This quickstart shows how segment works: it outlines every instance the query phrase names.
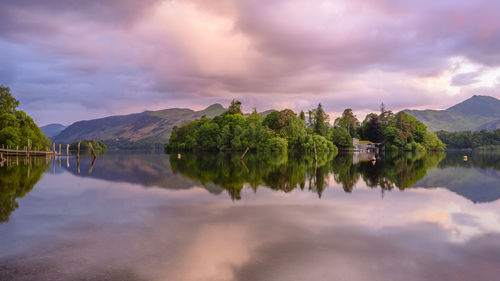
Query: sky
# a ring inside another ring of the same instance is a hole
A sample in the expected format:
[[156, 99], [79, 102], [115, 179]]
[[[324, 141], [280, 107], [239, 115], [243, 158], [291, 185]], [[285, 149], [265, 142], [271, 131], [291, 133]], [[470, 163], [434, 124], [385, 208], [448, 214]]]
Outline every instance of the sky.
[[243, 101], [244, 111], [290, 108], [297, 111], [314, 108], [320, 101], [333, 118], [347, 108], [352, 108], [361, 120], [369, 111], [378, 111], [381, 101], [394, 111], [407, 108], [422, 109], [443, 109], [475, 95], [500, 96], [500, 1], [478, 0], [428, 0], [414, 1], [392, 0], [265, 0], [140, 0], [1, 0], [0, 8], [0, 84], [8, 87], [21, 104], [20, 108], [33, 117], [38, 124], [61, 123], [68, 125], [79, 120], [176, 107], [200, 109], [214, 103], [228, 104], [233, 98]]

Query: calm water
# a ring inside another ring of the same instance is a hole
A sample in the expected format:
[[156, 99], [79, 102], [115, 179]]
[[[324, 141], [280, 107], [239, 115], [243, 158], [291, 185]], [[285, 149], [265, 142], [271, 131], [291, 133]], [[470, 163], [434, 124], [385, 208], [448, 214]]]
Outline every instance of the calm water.
[[0, 168], [0, 280], [316, 280], [499, 280], [500, 270], [500, 154], [469, 154], [469, 160], [464, 162], [460, 153], [385, 155], [372, 164], [365, 156], [340, 155], [335, 158], [320, 156], [316, 164], [313, 158], [299, 155], [246, 156], [244, 162], [239, 162], [239, 155], [222, 154], [175, 155], [135, 154], [103, 154], [93, 164], [90, 157], [82, 157], [78, 166], [74, 157], [52, 163], [43, 159], [35, 159], [28, 164], [25, 159], [12, 158]]

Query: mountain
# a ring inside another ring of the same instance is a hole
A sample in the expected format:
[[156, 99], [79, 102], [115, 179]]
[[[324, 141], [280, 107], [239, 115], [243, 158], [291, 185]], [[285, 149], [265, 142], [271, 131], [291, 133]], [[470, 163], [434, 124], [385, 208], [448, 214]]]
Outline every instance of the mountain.
[[56, 136], [67, 127], [61, 124], [47, 124], [49, 125], [42, 126], [41, 129], [44, 134], [51, 139]]
[[431, 131], [437, 131], [441, 130], [450, 131], [473, 131], [490, 122], [500, 120], [500, 100], [493, 97], [474, 95], [474, 96], [464, 101], [445, 110], [403, 110], [406, 112], [426, 124]]
[[123, 148], [140, 147], [150, 147], [156, 144], [162, 144], [166, 142], [170, 136], [171, 131], [174, 126], [180, 126], [188, 122], [201, 118], [202, 116], [213, 117], [222, 113], [226, 110], [221, 104], [214, 104], [203, 110], [197, 111], [189, 109], [175, 108], [156, 111], [148, 111], [127, 115], [113, 116], [97, 119], [76, 122], [69, 126], [54, 138], [54, 142], [59, 143], [71, 143], [79, 140], [88, 139], [94, 139], [101, 140], [113, 147]]
[[500, 120], [494, 120], [496, 121], [489, 122], [482, 125], [476, 128], [477, 131], [485, 130], [492, 131], [500, 129]]

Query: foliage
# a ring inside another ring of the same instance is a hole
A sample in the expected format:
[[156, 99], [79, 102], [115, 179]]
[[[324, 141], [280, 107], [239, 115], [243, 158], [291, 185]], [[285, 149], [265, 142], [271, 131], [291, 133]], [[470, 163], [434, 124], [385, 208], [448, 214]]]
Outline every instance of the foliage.
[[329, 123], [329, 117], [325, 112], [322, 107], [321, 103], [319, 103], [317, 108], [309, 111], [309, 118], [310, 126], [315, 134], [321, 135], [322, 136], [326, 136], [328, 131]]
[[347, 149], [351, 147], [352, 147], [352, 139], [345, 128], [343, 127], [332, 127], [330, 131], [330, 135], [329, 137], [333, 144], [340, 148]]
[[32, 118], [22, 111], [16, 109], [19, 103], [11, 94], [9, 88], [3, 87], [0, 86], [0, 144], [16, 148], [17, 146], [21, 149], [28, 145], [28, 139], [31, 149], [37, 148], [41, 150], [50, 147], [50, 141], [42, 132], [40, 128], [36, 125]]
[[438, 138], [434, 138], [434, 135], [428, 131], [425, 125], [412, 116], [403, 112], [398, 112], [389, 122], [384, 132], [384, 138], [386, 143], [386, 147], [390, 150], [405, 150], [409, 151], [422, 150], [443, 150], [445, 146]]
[[227, 112], [230, 114], [242, 114], [241, 107], [241, 102], [233, 99], [231, 103], [230, 107], [229, 107]]
[[383, 131], [381, 125], [379, 121], [379, 117], [375, 114], [369, 114], [363, 125], [363, 132], [364, 138], [372, 142], [378, 143], [383, 142]]
[[229, 110], [213, 118], [202, 118], [188, 123], [180, 127], [174, 127], [169, 143], [164, 147], [168, 151], [242, 151], [248, 148], [253, 151], [262, 151], [284, 153], [290, 150], [295, 151], [304, 151], [313, 152], [315, 142], [318, 153], [337, 152], [335, 145], [327, 138], [329, 131], [328, 117], [320, 105], [309, 113], [312, 123], [306, 126], [305, 117], [303, 113], [298, 117], [292, 110], [272, 111], [263, 118], [255, 111], [246, 118], [241, 113], [241, 102], [233, 100]]
[[500, 144], [500, 129], [493, 131], [484, 131], [468, 132], [470, 131], [462, 132], [452, 132], [440, 131], [436, 133], [438, 138], [442, 140], [448, 148], [455, 149], [476, 149], [480, 147], [484, 149], [488, 147], [499, 146]]
[[[92, 143], [92, 147], [93, 147], [96, 153], [101, 153], [106, 152], [107, 148], [106, 144], [104, 142], [96, 140], [81, 140], [80, 143], [80, 151], [83, 152], [90, 152], [90, 149], [89, 142]], [[78, 149], [78, 142], [75, 142], [70, 144], [69, 149], [73, 151], [77, 151]]]
[[337, 118], [335, 121], [335, 126], [345, 128], [350, 135], [354, 137], [358, 137], [355, 130], [359, 125], [359, 122], [355, 115], [353, 114], [352, 109], [348, 108], [349, 109], [345, 109], [342, 115], [342, 117]]
[[445, 146], [433, 133], [428, 132], [426, 126], [411, 115], [401, 112], [395, 115], [382, 105], [380, 115], [369, 113], [361, 125], [351, 109], [344, 110], [342, 116], [336, 119], [333, 128], [328, 122], [329, 118], [320, 103], [317, 108], [308, 111], [309, 117], [306, 124], [305, 115], [302, 111], [298, 117], [290, 108], [280, 111], [272, 111], [263, 118], [255, 111], [246, 118], [241, 114], [241, 102], [233, 100], [229, 110], [213, 118], [202, 118], [173, 129], [170, 141], [165, 147], [167, 151], [241, 151], [247, 148], [253, 151], [303, 151], [312, 152], [316, 142], [316, 150], [320, 152], [335, 152], [340, 148], [346, 150], [352, 148], [352, 138], [361, 138], [373, 142], [385, 144], [386, 149], [393, 150], [421, 151], [426, 150], [443, 150]]

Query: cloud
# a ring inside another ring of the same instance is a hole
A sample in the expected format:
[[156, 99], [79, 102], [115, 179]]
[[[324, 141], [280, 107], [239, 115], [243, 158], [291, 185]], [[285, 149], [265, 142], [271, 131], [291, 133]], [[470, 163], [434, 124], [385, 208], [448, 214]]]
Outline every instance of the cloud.
[[470, 72], [468, 73], [463, 73], [453, 76], [451, 85], [452, 84], [454, 86], [463, 86], [473, 84], [480, 81], [476, 78], [480, 75], [479, 74], [478, 72]]
[[479, 66], [494, 70], [500, 67], [500, 19], [496, 16], [500, 9], [500, 4], [489, 1], [423, 1], [415, 2], [382, 0], [328, 1], [313, 4], [305, 0], [272, 0], [265, 3], [247, 0], [218, 0], [209, 2], [199, 0], [97, 1], [63, 1], [7, 0], [0, 9], [0, 43], [10, 46], [0, 54], [0, 60], [8, 66], [0, 71], [0, 82], [12, 87], [26, 109], [43, 122], [57, 121], [54, 104], [41, 102], [53, 98], [85, 110], [80, 115], [90, 117], [175, 106], [202, 107], [214, 101], [223, 102], [236, 98], [247, 101], [246, 106], [264, 109], [284, 105], [298, 110], [309, 108], [321, 100], [328, 111], [338, 111], [348, 106], [358, 110], [376, 109], [382, 100], [396, 109], [412, 107], [438, 107], [459, 101], [460, 88], [469, 86], [482, 79], [471, 73], [455, 73], [453, 58], [461, 57]]

